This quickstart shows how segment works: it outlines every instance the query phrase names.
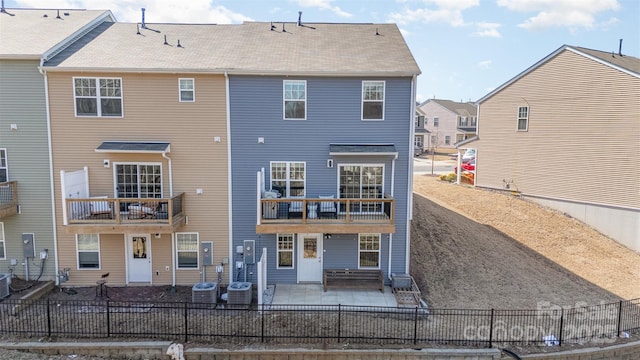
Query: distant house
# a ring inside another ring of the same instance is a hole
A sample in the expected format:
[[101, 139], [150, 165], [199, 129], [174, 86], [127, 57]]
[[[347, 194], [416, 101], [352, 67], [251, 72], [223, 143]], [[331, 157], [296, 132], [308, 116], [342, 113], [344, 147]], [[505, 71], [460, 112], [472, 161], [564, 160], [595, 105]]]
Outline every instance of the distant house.
[[580, 220], [630, 248], [640, 252], [640, 168], [638, 164], [640, 153], [640, 59], [626, 55], [564, 45], [485, 96], [478, 101], [480, 120], [478, 139], [467, 145], [477, 148], [477, 162], [476, 185], [481, 187], [513, 190], [542, 204], [552, 207]]
[[417, 149], [421, 149], [421, 151], [427, 151], [431, 150], [431, 144], [430, 131], [425, 128], [425, 115], [422, 110], [418, 107], [416, 107], [414, 122], [414, 147]]
[[430, 133], [430, 146], [437, 148], [454, 148], [456, 143], [475, 136], [477, 121], [477, 112], [476, 107], [473, 103], [455, 102], [450, 100], [430, 99], [424, 102], [417, 108], [424, 116], [424, 129]]
[[10, 271], [23, 278], [46, 280], [55, 280], [57, 273], [57, 258], [55, 240], [51, 175], [46, 81], [40, 69], [42, 64], [72, 44], [79, 37], [103, 23], [116, 21], [110, 11], [33, 9], [13, 9], [3, 7], [0, 18], [0, 273]]

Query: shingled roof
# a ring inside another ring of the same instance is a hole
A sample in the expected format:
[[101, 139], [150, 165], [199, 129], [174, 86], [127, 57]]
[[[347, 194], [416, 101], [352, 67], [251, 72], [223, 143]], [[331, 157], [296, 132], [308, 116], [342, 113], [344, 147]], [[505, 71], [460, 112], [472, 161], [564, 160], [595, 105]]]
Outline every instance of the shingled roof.
[[47, 63], [46, 66], [61, 70], [108, 71], [193, 72], [227, 72], [231, 74], [280, 74], [364, 76], [409, 76], [419, 74], [420, 70], [396, 24], [371, 24], [311, 23], [300, 26], [294, 23], [246, 22], [242, 24], [225, 25], [205, 24], [146, 24], [146, 29], [135, 23], [105, 23]]
[[475, 104], [468, 102], [457, 102], [449, 100], [437, 99], [430, 99], [426, 102], [434, 102], [444, 107], [450, 111], [460, 116], [476, 116], [477, 112], [477, 108], [476, 108]]

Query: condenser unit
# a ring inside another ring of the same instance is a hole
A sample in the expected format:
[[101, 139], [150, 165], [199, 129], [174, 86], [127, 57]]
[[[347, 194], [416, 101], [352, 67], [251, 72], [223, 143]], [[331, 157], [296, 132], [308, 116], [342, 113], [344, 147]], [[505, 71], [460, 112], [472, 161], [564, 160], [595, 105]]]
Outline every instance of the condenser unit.
[[10, 281], [9, 274], [0, 274], [0, 299], [6, 298], [6, 297], [10, 296], [10, 292], [9, 283]]
[[229, 285], [227, 291], [227, 303], [231, 305], [250, 305], [252, 300], [252, 284], [249, 282], [234, 282]]
[[204, 303], [213, 304], [217, 303], [217, 294], [218, 288], [216, 282], [201, 282], [194, 285], [192, 289], [192, 303]]

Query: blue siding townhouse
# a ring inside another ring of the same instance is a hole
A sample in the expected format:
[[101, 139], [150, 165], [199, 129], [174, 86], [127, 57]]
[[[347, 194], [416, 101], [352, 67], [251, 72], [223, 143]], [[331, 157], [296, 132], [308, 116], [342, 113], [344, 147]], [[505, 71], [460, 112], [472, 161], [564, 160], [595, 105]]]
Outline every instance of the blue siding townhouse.
[[395, 24], [347, 24], [245, 23], [235, 36], [242, 36], [243, 49], [250, 49], [228, 74], [231, 147], [232, 241], [230, 256], [234, 269], [234, 280], [256, 282], [257, 260], [266, 248], [268, 283], [321, 283], [324, 269], [380, 269], [388, 281], [392, 273], [409, 273], [409, 223], [411, 214], [413, 138], [416, 78], [421, 72]]

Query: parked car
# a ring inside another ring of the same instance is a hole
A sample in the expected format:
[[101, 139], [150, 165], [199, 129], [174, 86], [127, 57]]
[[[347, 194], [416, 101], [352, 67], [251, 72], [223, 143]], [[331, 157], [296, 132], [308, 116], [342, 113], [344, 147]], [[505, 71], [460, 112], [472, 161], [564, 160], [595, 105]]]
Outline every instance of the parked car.
[[462, 162], [464, 163], [476, 158], [476, 150], [474, 149], [467, 149], [463, 155], [462, 158]]
[[[475, 158], [474, 158], [467, 162], [463, 162], [461, 166], [463, 172], [466, 171], [475, 171]], [[454, 173], [457, 173], [457, 167], [458, 166], [454, 167]]]

